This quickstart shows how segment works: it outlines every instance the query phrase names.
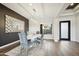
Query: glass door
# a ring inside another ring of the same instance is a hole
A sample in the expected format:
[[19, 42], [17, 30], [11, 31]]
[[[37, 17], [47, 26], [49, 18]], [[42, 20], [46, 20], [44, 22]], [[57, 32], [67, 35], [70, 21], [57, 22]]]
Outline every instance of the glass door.
[[60, 40], [70, 40], [70, 21], [60, 21]]

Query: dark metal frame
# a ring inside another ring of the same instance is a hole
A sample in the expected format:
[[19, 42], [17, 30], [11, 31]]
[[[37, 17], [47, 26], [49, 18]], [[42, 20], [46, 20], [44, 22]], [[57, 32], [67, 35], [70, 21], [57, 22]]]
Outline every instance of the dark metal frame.
[[[66, 40], [70, 41], [71, 33], [70, 35], [71, 30], [70, 25], [70, 21], [60, 21], [59, 24], [59, 39], [62, 40]], [[61, 38], [61, 23], [68, 23], [68, 39], [64, 38]]]

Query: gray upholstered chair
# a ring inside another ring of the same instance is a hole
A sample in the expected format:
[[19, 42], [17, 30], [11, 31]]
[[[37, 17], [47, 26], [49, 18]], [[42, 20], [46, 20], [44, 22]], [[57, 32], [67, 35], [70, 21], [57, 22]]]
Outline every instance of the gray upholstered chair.
[[20, 41], [21, 51], [20, 50], [20, 55], [28, 55], [28, 49], [32, 47], [35, 47], [37, 45], [38, 46], [42, 41], [42, 35], [41, 38], [35, 38], [35, 41], [29, 43], [28, 38], [27, 40], [27, 36], [25, 32], [21, 32], [19, 33], [18, 33]]
[[20, 51], [20, 55], [28, 55], [28, 49], [32, 47], [31, 43], [30, 45], [27, 39], [26, 33], [25, 32], [21, 32], [19, 33], [18, 33], [20, 41], [21, 50]]

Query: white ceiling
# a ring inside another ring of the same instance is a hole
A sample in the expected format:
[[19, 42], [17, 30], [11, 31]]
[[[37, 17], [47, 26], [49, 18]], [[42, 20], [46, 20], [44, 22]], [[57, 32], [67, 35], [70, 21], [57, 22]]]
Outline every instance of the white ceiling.
[[[57, 17], [64, 6], [64, 3], [31, 3], [33, 4], [25, 3], [1, 3], [4, 5], [18, 13], [23, 16], [29, 19], [29, 20], [32, 19], [33, 19], [38, 22], [42, 23], [47, 22], [48, 23], [52, 23], [53, 22], [53, 18]], [[34, 8], [36, 12], [33, 11]]]

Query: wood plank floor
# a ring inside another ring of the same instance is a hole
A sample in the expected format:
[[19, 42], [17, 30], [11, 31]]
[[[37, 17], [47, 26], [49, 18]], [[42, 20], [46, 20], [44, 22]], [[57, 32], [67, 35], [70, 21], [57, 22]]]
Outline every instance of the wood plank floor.
[[[28, 56], [79, 56], [79, 43], [78, 42], [64, 41], [55, 42], [52, 40], [45, 40], [44, 39], [43, 44], [41, 48], [40, 50], [39, 47], [39, 46], [33, 49], [33, 48], [29, 50]], [[12, 55], [17, 55], [17, 53], [14, 53], [15, 52], [20, 52], [20, 47], [18, 46], [19, 47], [15, 48], [5, 54]], [[11, 53], [13, 52], [13, 54]], [[25, 51], [24, 53], [26, 53]]]
[[8, 56], [3, 53], [0, 53], [0, 56]]

